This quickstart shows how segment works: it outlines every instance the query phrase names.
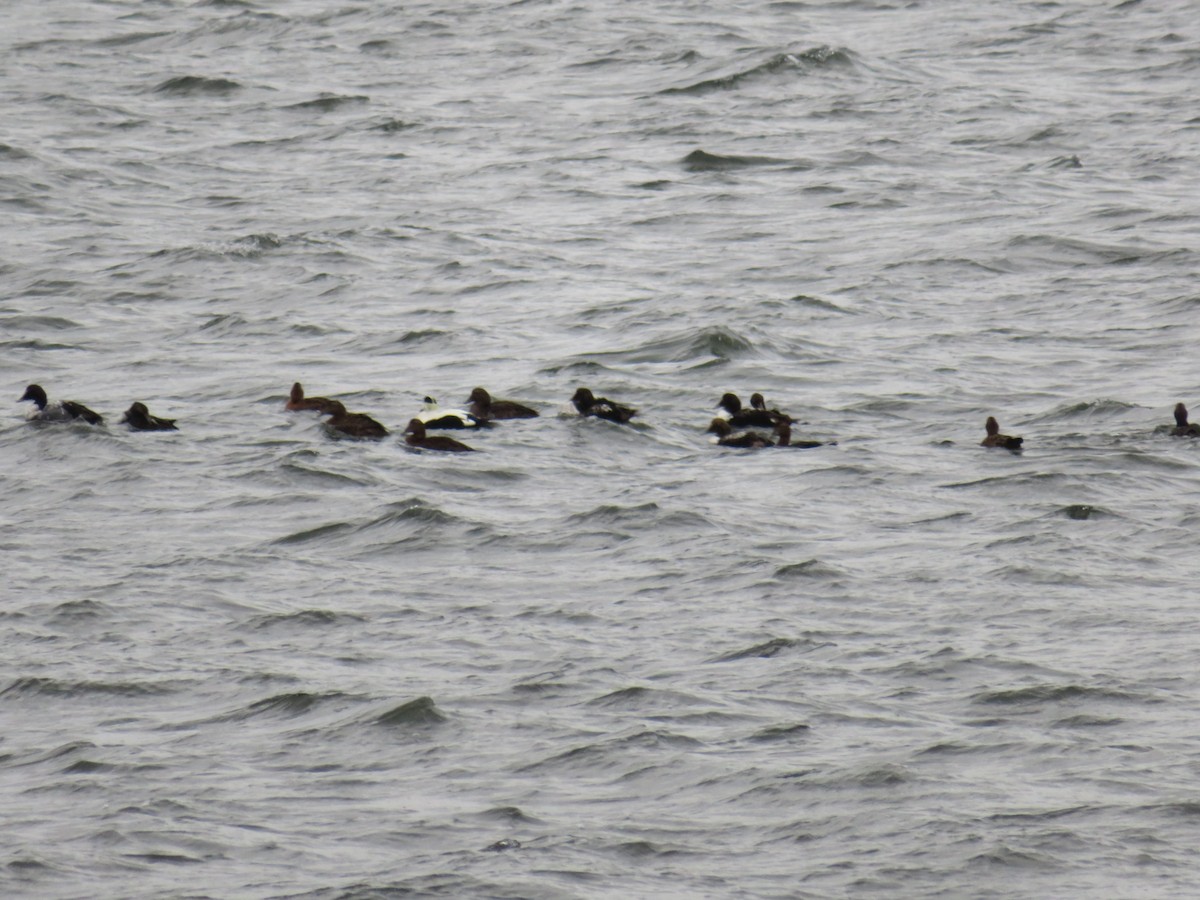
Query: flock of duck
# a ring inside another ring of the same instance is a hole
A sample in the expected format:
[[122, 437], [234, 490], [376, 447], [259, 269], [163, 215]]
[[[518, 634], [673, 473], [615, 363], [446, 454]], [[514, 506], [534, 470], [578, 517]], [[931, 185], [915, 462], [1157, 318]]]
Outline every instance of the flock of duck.
[[[442, 409], [431, 397], [425, 397], [425, 408], [409, 422], [404, 431], [406, 445], [419, 449], [446, 452], [470, 452], [475, 449], [451, 437], [427, 434], [432, 430], [465, 430], [491, 427], [495, 421], [539, 417], [537, 409], [509, 400], [494, 400], [486, 389], [477, 386], [468, 397], [466, 409]], [[719, 446], [750, 449], [777, 447], [805, 449], [822, 446], [823, 442], [806, 440], [792, 441], [791, 426], [798, 421], [777, 409], [769, 409], [762, 394], [754, 393], [747, 409], [734, 393], [725, 393], [718, 403], [719, 415], [713, 419], [706, 431]], [[342, 402], [327, 397], [307, 397], [300, 382], [293, 384], [285, 409], [293, 411], [313, 411], [328, 416], [327, 425], [340, 434], [357, 438], [376, 439], [388, 436], [390, 431], [368, 414], [348, 411]], [[50, 422], [79, 422], [102, 426], [104, 417], [76, 401], [50, 401], [43, 387], [30, 383], [20, 400], [34, 403], [29, 419]], [[621, 424], [630, 422], [638, 410], [602, 397], [598, 398], [586, 387], [577, 388], [570, 401], [579, 416], [590, 416]], [[151, 415], [145, 403], [133, 402], [120, 421], [134, 431], [178, 431], [175, 421]], [[1020, 451], [1024, 438], [1002, 434], [995, 418], [988, 416], [985, 425], [986, 435], [980, 445]], [[1189, 423], [1186, 406], [1181, 402], [1174, 407], [1175, 426], [1170, 433], [1178, 437], [1200, 437], [1200, 424]], [[769, 428], [770, 434], [754, 431], [737, 431], [746, 428]]]

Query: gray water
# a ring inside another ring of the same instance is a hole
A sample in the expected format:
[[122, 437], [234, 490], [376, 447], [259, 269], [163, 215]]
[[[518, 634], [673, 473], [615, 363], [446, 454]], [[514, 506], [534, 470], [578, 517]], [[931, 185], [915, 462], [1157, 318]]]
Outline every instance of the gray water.
[[[498, 898], [1180, 897], [1200, 895], [1196, 557], [1200, 444], [1166, 434], [1177, 400], [1200, 406], [1195, 359], [1200, 258], [1200, 23], [1193, 2], [457, 3], [11, 0], [0, 35], [0, 367], [10, 402], [0, 424], [0, 893], [7, 897]], [[427, 393], [460, 405], [474, 385], [539, 407], [544, 416], [468, 436], [477, 454], [414, 453], [398, 436]], [[711, 446], [702, 432], [722, 392], [762, 393], [802, 421], [798, 435], [838, 442], [812, 450], [740, 452]], [[394, 435], [379, 443], [332, 439], [316, 415], [282, 410], [293, 380], [384, 421]], [[106, 415], [103, 427], [29, 424], [17, 399], [30, 381]], [[577, 386], [640, 408], [633, 427], [558, 414]], [[117, 419], [134, 399], [181, 423], [178, 434], [128, 433]], [[979, 448], [988, 414], [1026, 441], [1022, 454]]]

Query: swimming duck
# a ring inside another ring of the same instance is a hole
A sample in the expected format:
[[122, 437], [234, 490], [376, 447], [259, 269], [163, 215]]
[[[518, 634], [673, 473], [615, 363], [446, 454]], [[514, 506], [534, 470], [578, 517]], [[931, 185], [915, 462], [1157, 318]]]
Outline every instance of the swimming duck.
[[734, 393], [726, 393], [721, 398], [718, 407], [725, 412], [725, 417], [733, 427], [773, 427], [777, 422], [785, 420], [789, 422], [795, 421], [777, 410], [766, 410], [765, 401], [761, 394], [755, 394], [752, 398], [752, 405], [756, 400], [758, 405], [748, 409], [743, 408], [740, 399]]
[[998, 424], [995, 418], [988, 416], [985, 425], [987, 435], [980, 445], [986, 447], [1001, 447], [1011, 450], [1020, 450], [1023, 442], [1023, 437], [1016, 437], [1000, 434]]
[[126, 412], [120, 422], [128, 425], [132, 431], [155, 431], [178, 430], [174, 420], [157, 417], [149, 414], [147, 406], [140, 402], [134, 402]]
[[97, 425], [103, 424], [103, 417], [78, 402], [70, 401], [57, 401], [50, 403], [43, 388], [36, 384], [29, 384], [18, 402], [31, 401], [36, 405], [36, 411], [31, 411], [28, 419], [51, 422], [67, 422], [81, 419], [88, 424]]
[[764, 435], [750, 431], [734, 436], [732, 427], [726, 419], [714, 418], [706, 432], [716, 435], [714, 442], [721, 446], [743, 448], [761, 448], [774, 446], [774, 442]]
[[753, 393], [750, 399], [751, 408], [755, 410], [767, 412], [774, 417], [776, 422], [784, 421], [788, 424], [795, 424], [798, 420], [793, 418], [777, 409], [768, 409], [766, 405], [764, 397], [761, 393]]
[[331, 416], [327, 424], [332, 428], [348, 436], [366, 438], [382, 438], [389, 434], [388, 430], [378, 422], [366, 414], [347, 412], [341, 401], [329, 400], [326, 407], [320, 410], [322, 414], [327, 414]]
[[809, 449], [817, 447], [824, 446], [824, 442], [809, 440], [802, 440], [792, 441], [790, 423], [785, 421], [779, 421], [775, 427], [775, 433], [778, 439], [776, 447], [787, 448]]
[[1186, 406], [1181, 402], [1175, 406], [1174, 415], [1176, 426], [1171, 432], [1172, 436], [1191, 437], [1200, 436], [1200, 424], [1188, 422], [1188, 412]]
[[330, 404], [334, 402], [324, 397], [305, 397], [304, 391], [300, 382], [295, 382], [292, 387], [288, 401], [285, 405], [285, 409], [293, 411], [314, 410], [326, 412]]
[[605, 398], [596, 398], [589, 389], [580, 387], [574, 394], [571, 401], [581, 416], [592, 416], [619, 423], [627, 423], [637, 413], [636, 409], [624, 406]]
[[481, 420], [492, 420], [539, 417], [539, 413], [534, 409], [512, 401], [502, 400], [493, 400], [488, 392], [483, 387], [475, 387], [468, 398], [468, 410], [471, 415]]
[[450, 452], [473, 452], [475, 448], [470, 447], [450, 437], [438, 435], [427, 437], [425, 424], [418, 419], [414, 418], [409, 423], [405, 431], [406, 436], [405, 441], [409, 446], [428, 450]]
[[489, 426], [490, 422], [486, 419], [478, 417], [464, 410], [440, 408], [434, 398], [427, 396], [424, 399], [424, 409], [414, 418], [423, 424], [426, 429], [442, 430], [459, 429], [470, 429]]

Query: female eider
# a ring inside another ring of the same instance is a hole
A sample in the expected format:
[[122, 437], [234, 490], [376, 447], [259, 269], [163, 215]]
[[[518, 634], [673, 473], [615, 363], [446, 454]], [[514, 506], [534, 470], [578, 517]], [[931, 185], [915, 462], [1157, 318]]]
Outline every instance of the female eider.
[[628, 423], [638, 410], [617, 403], [606, 398], [596, 398], [589, 389], [581, 387], [574, 394], [571, 401], [580, 416], [593, 416], [617, 423]]
[[539, 413], [534, 409], [512, 401], [502, 400], [493, 400], [487, 390], [481, 387], [475, 387], [468, 398], [468, 410], [471, 415], [481, 420], [495, 420], [538, 417]]
[[126, 412], [120, 422], [128, 425], [132, 431], [157, 431], [178, 430], [174, 420], [157, 417], [150, 414], [146, 405], [140, 402], [134, 402]]
[[798, 420], [777, 409], [768, 409], [764, 397], [761, 393], [753, 393], [750, 399], [751, 409], [766, 412], [774, 418], [776, 422], [785, 422], [788, 424], [796, 424]]
[[331, 400], [320, 412], [331, 416], [327, 423], [329, 427], [347, 436], [365, 438], [380, 438], [385, 437], [390, 433], [384, 426], [366, 414], [347, 412], [343, 404], [339, 401]]
[[292, 387], [288, 401], [285, 405], [285, 409], [293, 411], [312, 410], [326, 412], [333, 401], [324, 397], [305, 397], [304, 391], [300, 382], [295, 382]]
[[438, 435], [430, 436], [426, 435], [426, 426], [418, 419], [414, 418], [409, 423], [405, 431], [406, 436], [405, 441], [407, 445], [420, 449], [448, 452], [474, 452], [475, 448], [470, 447], [450, 437]]
[[441, 430], [470, 429], [490, 426], [490, 422], [461, 409], [441, 409], [434, 398], [427, 396], [424, 399], [424, 409], [414, 418], [428, 429]]
[[1188, 412], [1186, 407], [1181, 401], [1175, 406], [1174, 415], [1176, 426], [1171, 431], [1171, 436], [1190, 437], [1200, 436], [1200, 424], [1188, 422]]
[[792, 441], [791, 436], [791, 427], [789, 422], [781, 421], [775, 425], [775, 433], [778, 439], [776, 446], [782, 448], [786, 448], [809, 449], [817, 447], [824, 446], [824, 442], [809, 440], [800, 440]]
[[995, 418], [988, 416], [985, 425], [987, 435], [980, 445], [986, 447], [1000, 447], [1014, 451], [1020, 450], [1023, 442], [1023, 437], [1000, 434], [998, 424]]
[[35, 404], [36, 409], [30, 412], [28, 419], [33, 420], [51, 422], [68, 422], [80, 420], [93, 425], [103, 424], [103, 417], [80, 403], [72, 401], [62, 401], [48, 402], [46, 393], [42, 387], [36, 384], [29, 384], [18, 402], [31, 401]]
[[718, 417], [713, 419], [705, 433], [715, 434], [713, 442], [721, 446], [752, 449], [757, 448], [771, 447], [775, 444], [767, 436], [754, 432], [746, 432], [735, 436], [729, 421]]

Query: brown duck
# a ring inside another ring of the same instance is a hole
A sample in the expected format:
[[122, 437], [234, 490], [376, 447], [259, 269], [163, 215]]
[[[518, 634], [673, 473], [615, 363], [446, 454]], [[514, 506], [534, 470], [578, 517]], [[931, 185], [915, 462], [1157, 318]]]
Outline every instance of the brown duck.
[[980, 445], [986, 447], [1000, 447], [1011, 450], [1020, 450], [1023, 442], [1023, 437], [1006, 435], [999, 433], [999, 427], [995, 418], [988, 416], [985, 425], [987, 435]]
[[306, 397], [301, 384], [297, 381], [292, 387], [289, 399], [285, 406], [287, 410], [295, 411], [308, 410], [316, 410], [322, 412], [328, 412], [331, 404], [336, 402], [324, 397]]
[[488, 391], [481, 387], [475, 387], [468, 398], [468, 410], [471, 415], [484, 420], [495, 420], [538, 417], [540, 413], [529, 407], [509, 400], [493, 400]]
[[363, 438], [379, 438], [386, 437], [389, 433], [385, 427], [366, 414], [347, 412], [344, 406], [340, 401], [328, 400], [326, 406], [320, 410], [322, 414], [327, 414], [331, 417], [327, 423], [333, 429], [348, 436]]
[[754, 449], [774, 446], [774, 442], [765, 435], [754, 432], [746, 432], [735, 435], [729, 421], [721, 418], [714, 418], [705, 432], [716, 435], [715, 443], [721, 446], [750, 449]]
[[473, 452], [475, 448], [470, 447], [453, 438], [441, 435], [427, 436], [425, 425], [419, 419], [413, 418], [409, 423], [405, 431], [406, 436], [405, 441], [407, 445], [420, 449], [447, 452]]
[[1188, 412], [1186, 406], [1181, 402], [1175, 406], [1174, 415], [1176, 426], [1171, 432], [1172, 436], [1189, 437], [1195, 437], [1200, 436], [1200, 424], [1188, 422]]

